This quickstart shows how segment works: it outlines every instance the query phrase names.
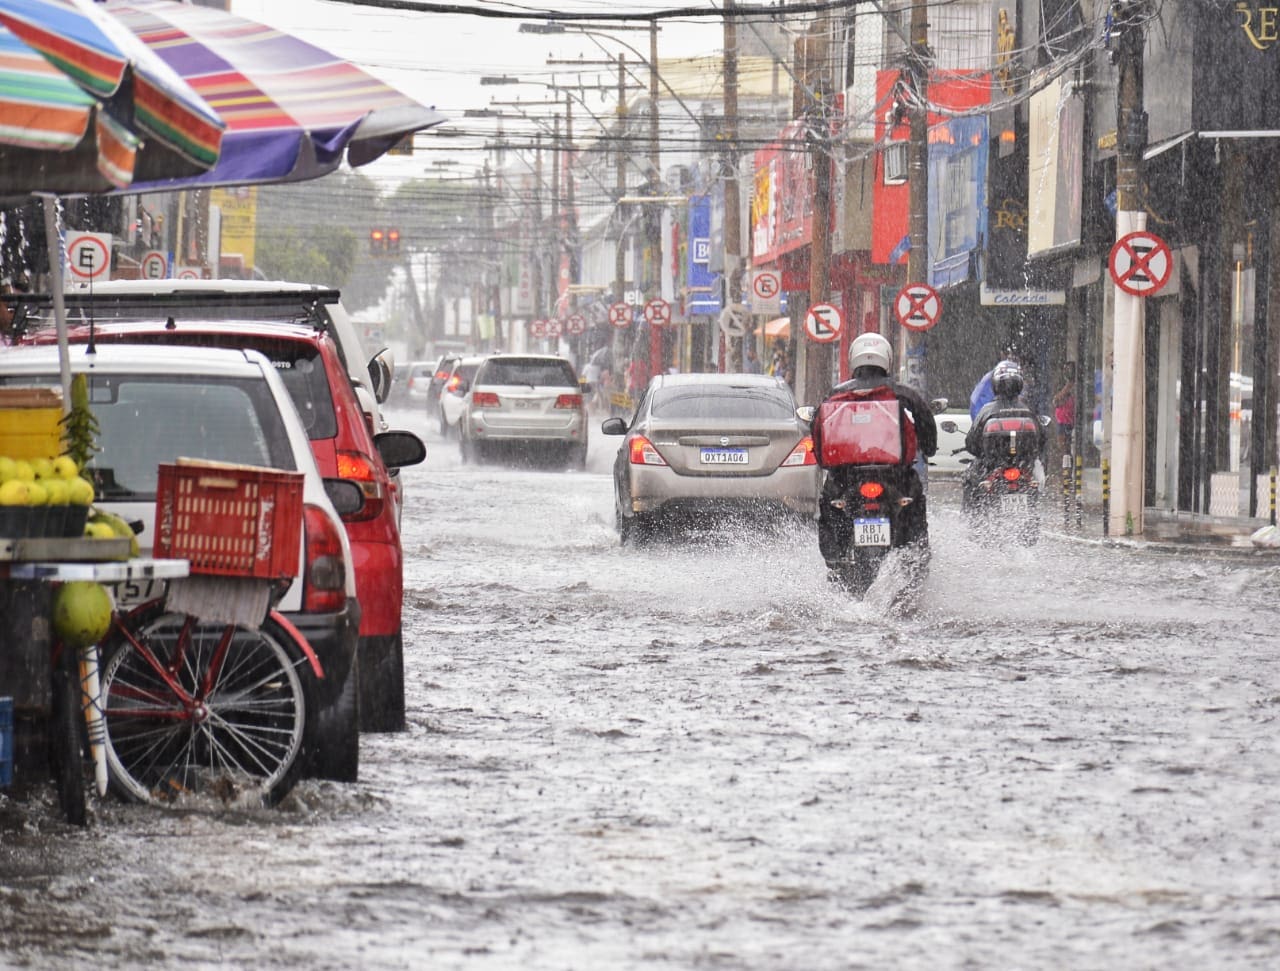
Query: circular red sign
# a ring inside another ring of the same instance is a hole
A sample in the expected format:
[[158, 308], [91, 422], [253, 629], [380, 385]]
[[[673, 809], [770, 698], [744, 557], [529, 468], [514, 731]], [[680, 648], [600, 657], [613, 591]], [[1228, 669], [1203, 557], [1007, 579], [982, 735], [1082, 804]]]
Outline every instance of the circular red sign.
[[545, 322], [546, 324], [545, 330], [548, 337], [558, 337], [562, 332], [563, 326], [561, 321], [557, 319], [550, 319]]
[[894, 302], [894, 312], [900, 324], [907, 329], [919, 332], [928, 330], [939, 322], [942, 309], [942, 300], [934, 288], [924, 283], [909, 283], [898, 292]]
[[616, 328], [623, 329], [630, 325], [632, 318], [632, 312], [629, 305], [622, 303], [616, 303], [610, 306], [608, 314], [610, 323]]
[[664, 299], [656, 298], [646, 302], [644, 309], [645, 319], [652, 325], [658, 326], [669, 324], [671, 320], [671, 307]]
[[577, 336], [585, 332], [586, 328], [586, 320], [584, 316], [580, 314], [573, 314], [566, 320], [566, 329], [569, 334]]
[[829, 343], [835, 341], [840, 335], [843, 325], [843, 317], [839, 308], [831, 304], [825, 303], [819, 303], [810, 307], [806, 314], [804, 323], [806, 334], [810, 340], [820, 343]]
[[546, 336], [547, 321], [542, 319], [537, 319], [530, 322], [528, 326], [531, 337], [540, 339]]
[[1127, 233], [1113, 245], [1109, 258], [1109, 269], [1114, 283], [1122, 290], [1134, 296], [1146, 296], [1154, 294], [1167, 283], [1171, 275], [1173, 260], [1169, 245], [1160, 237], [1145, 231]]

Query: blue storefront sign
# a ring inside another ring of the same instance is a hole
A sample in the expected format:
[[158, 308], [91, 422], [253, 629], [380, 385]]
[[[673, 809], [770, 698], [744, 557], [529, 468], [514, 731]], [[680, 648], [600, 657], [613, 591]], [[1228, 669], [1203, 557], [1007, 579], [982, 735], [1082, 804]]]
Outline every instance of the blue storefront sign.
[[686, 312], [690, 315], [718, 315], [722, 309], [721, 296], [721, 275], [710, 269], [713, 248], [710, 228], [711, 208], [709, 196], [692, 196], [689, 206], [687, 286], [689, 296], [686, 302]]

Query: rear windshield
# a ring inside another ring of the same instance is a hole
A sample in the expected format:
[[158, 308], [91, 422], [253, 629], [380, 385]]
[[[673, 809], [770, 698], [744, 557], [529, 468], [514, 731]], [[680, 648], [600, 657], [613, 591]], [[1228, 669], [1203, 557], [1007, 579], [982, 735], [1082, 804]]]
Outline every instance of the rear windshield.
[[301, 418], [310, 440], [330, 439], [337, 435], [337, 421], [327, 375], [319, 346], [298, 340], [276, 339], [250, 333], [215, 334], [179, 331], [156, 334], [131, 333], [122, 339], [129, 343], [168, 344], [178, 343], [191, 345], [256, 350], [271, 360], [282, 379]]
[[783, 389], [754, 387], [750, 388], [719, 385], [688, 385], [678, 387], [662, 388], [655, 391], [651, 408], [654, 417], [669, 419], [765, 419], [774, 420], [794, 417], [794, 399]]
[[504, 359], [490, 359], [483, 364], [476, 381], [477, 385], [527, 385], [533, 387], [547, 386], [577, 388], [578, 382], [572, 367], [567, 360], [535, 358], [508, 358]]
[[[98, 450], [88, 464], [99, 497], [104, 500], [154, 500], [158, 475], [157, 466], [184, 457], [296, 470], [296, 464], [277, 402], [265, 380], [218, 378], [201, 375], [136, 376], [98, 373], [88, 376], [91, 409], [99, 424]], [[23, 375], [0, 378], [0, 384], [60, 383], [57, 374], [38, 379]]]

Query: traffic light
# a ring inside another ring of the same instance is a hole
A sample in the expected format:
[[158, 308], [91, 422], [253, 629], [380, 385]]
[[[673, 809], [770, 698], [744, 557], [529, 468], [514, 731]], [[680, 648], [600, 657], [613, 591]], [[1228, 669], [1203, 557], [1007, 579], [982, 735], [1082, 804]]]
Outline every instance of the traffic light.
[[391, 228], [386, 231], [386, 251], [389, 253], [399, 253], [400, 249], [400, 231], [396, 228]]
[[376, 228], [370, 230], [369, 241], [370, 239], [370, 252], [376, 255], [381, 255], [387, 251], [387, 239], [386, 232], [382, 229]]

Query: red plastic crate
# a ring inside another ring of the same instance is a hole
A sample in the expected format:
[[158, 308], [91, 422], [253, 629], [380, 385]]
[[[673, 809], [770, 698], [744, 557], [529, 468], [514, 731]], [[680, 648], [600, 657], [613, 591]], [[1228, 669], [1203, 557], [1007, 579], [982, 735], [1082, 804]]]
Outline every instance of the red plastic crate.
[[157, 488], [154, 551], [156, 557], [188, 559], [192, 574], [264, 578], [272, 579], [296, 576], [302, 525], [304, 474], [245, 466], [180, 461], [176, 464], [160, 464]]

